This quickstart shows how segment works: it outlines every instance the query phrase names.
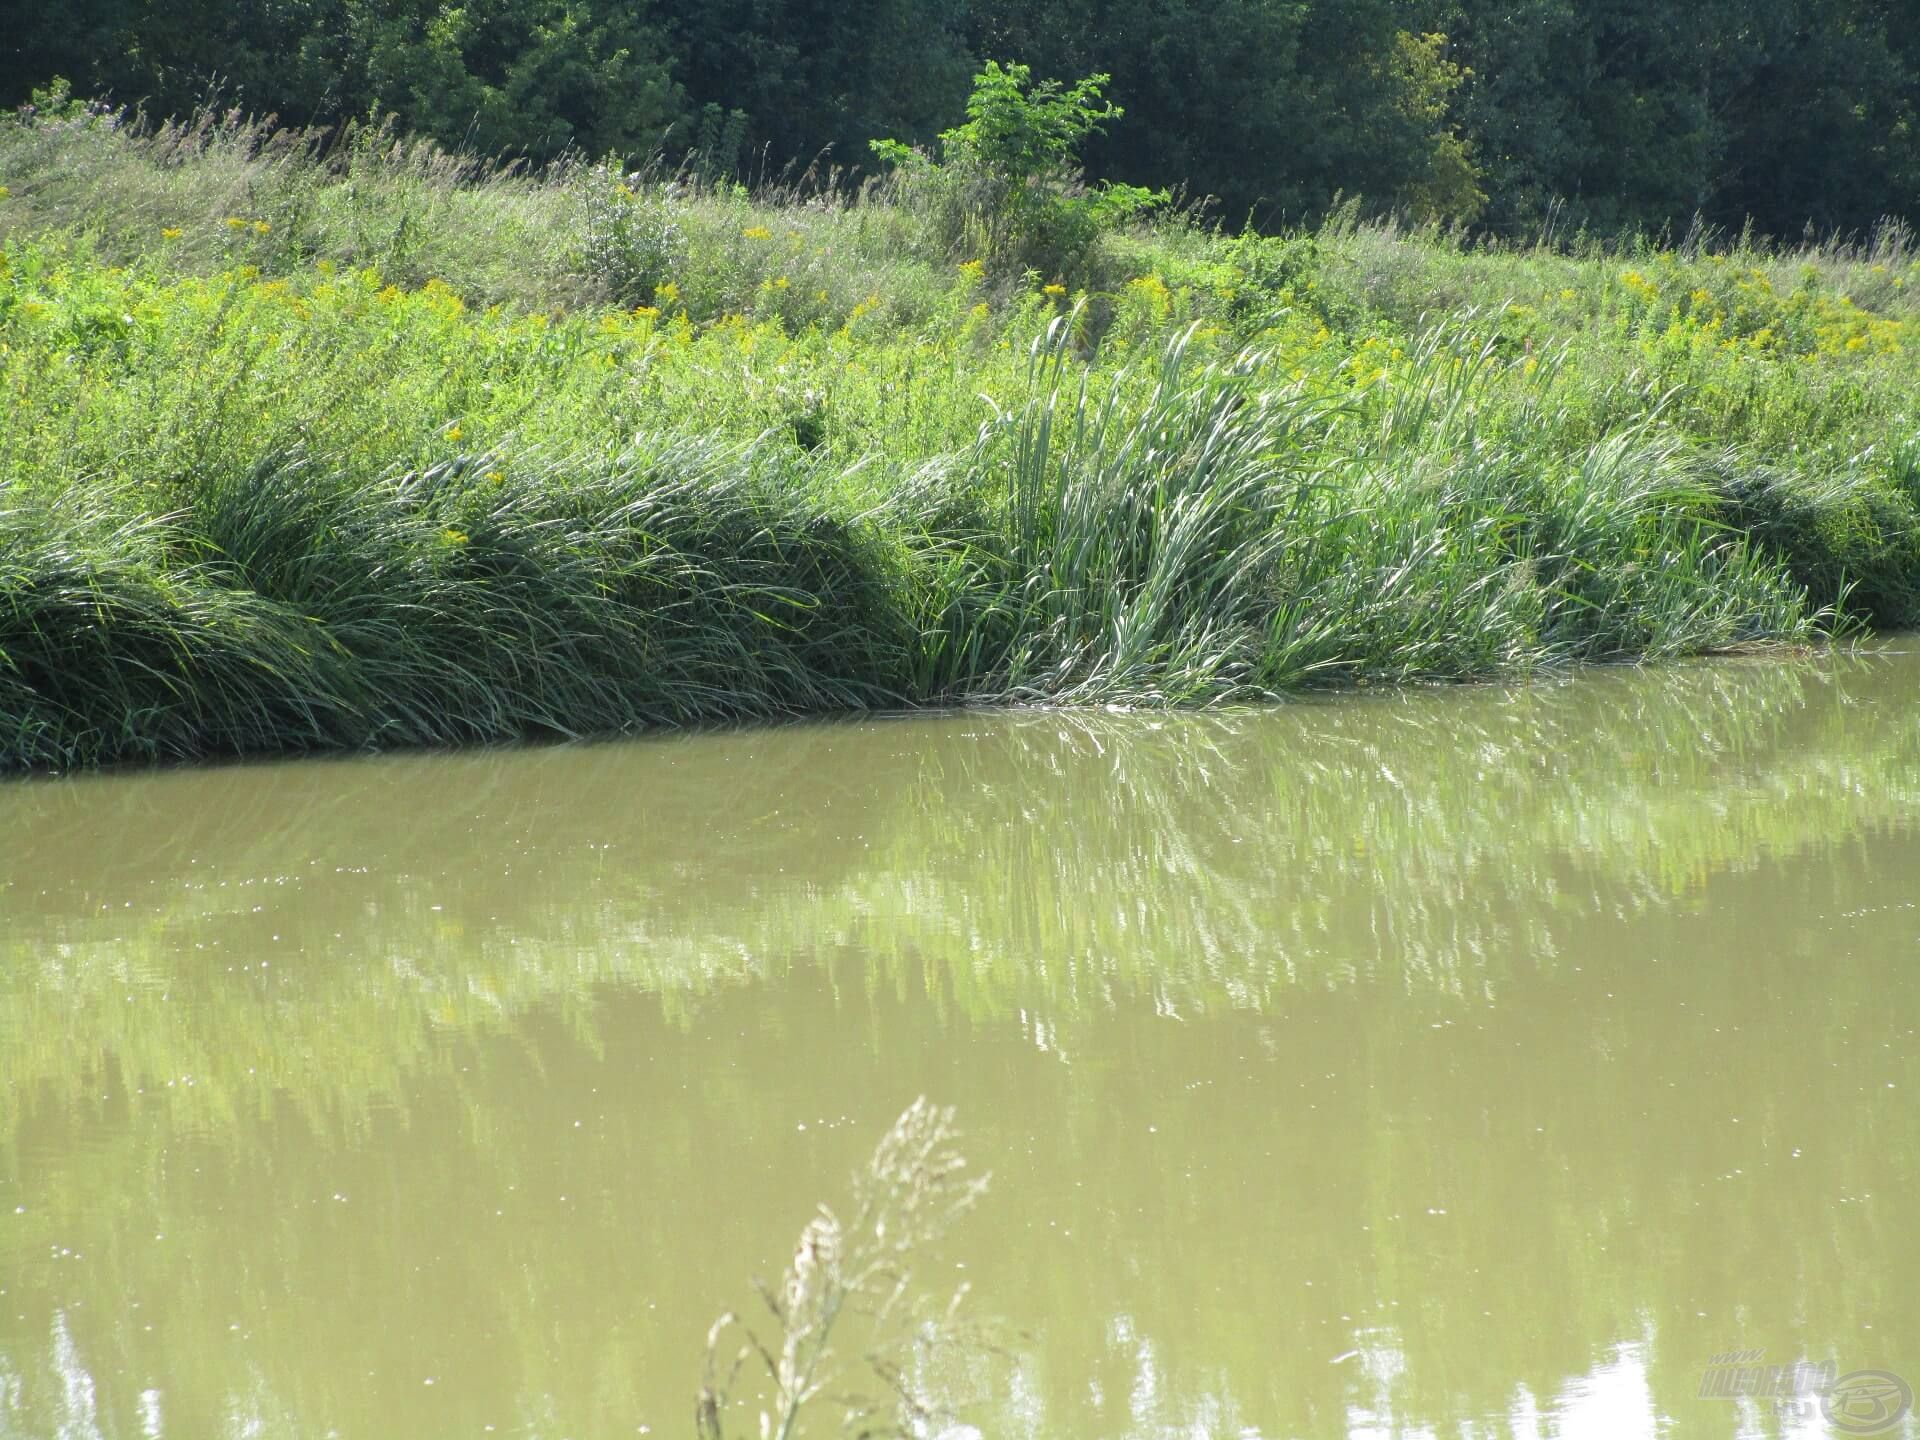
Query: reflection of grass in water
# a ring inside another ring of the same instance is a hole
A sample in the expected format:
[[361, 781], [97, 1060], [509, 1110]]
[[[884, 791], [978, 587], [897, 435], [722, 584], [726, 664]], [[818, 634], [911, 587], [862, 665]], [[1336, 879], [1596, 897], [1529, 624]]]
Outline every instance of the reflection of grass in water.
[[[1404, 1352], [1394, 1408], [1409, 1418], [1495, 1411], [1512, 1395], [1514, 1353], [1483, 1341], [1490, 1327], [1524, 1332], [1528, 1385], [1545, 1397], [1653, 1315], [1664, 1319], [1658, 1395], [1685, 1400], [1698, 1378], [1680, 1372], [1738, 1304], [1757, 1317], [1794, 1315], [1821, 1336], [1866, 1313], [1905, 1314], [1894, 1288], [1905, 1245], [1886, 1206], [1828, 1213], [1833, 1194], [1901, 1194], [1912, 1166], [1897, 1113], [1854, 1091], [1883, 1061], [1864, 1052], [1893, 967], [1820, 964], [1826, 953], [1774, 944], [1763, 915], [1742, 923], [1737, 903], [1703, 937], [1678, 910], [1658, 911], [1632, 932], [1692, 965], [1591, 964], [1603, 947], [1504, 983], [1498, 1005], [1477, 1008], [1389, 976], [1279, 995], [1270, 1011], [1168, 1025], [1132, 1003], [1066, 1034], [1083, 1042], [1071, 1083], [1045, 1084], [1050, 1058], [995, 1080], [1006, 1046], [953, 1044], [969, 1068], [961, 1093], [1006, 1132], [993, 1163], [1029, 1218], [1067, 1214], [1075, 1180], [1124, 1182], [1076, 1218], [1081, 1262], [1054, 1267], [1017, 1216], [1008, 1229], [1024, 1291], [995, 1275], [989, 1294], [1019, 1298], [1022, 1316], [1083, 1314], [1103, 1256], [1142, 1256], [1123, 1293], [1170, 1386], [1237, 1392], [1249, 1417], [1282, 1416], [1270, 1433], [1313, 1433], [1342, 1395], [1319, 1321], [1386, 1298], [1403, 1302], [1377, 1340]], [[564, 1231], [516, 1223], [470, 1259], [490, 1326], [528, 1393], [582, 1398], [581, 1376], [597, 1366], [634, 1384], [631, 1339], [593, 1322], [623, 1313], [600, 1289], [633, 1297], [636, 1260], [712, 1223], [704, 1190], [666, 1202], [663, 1224], [626, 1173], [637, 1161], [676, 1188], [683, 1158], [722, 1176], [765, 1145], [785, 1167], [803, 1154], [769, 1126], [793, 1107], [922, 1082], [901, 1052], [948, 1037], [913, 993], [841, 1019], [811, 975], [711, 996], [688, 1036], [659, 1021], [648, 998], [585, 988], [591, 1023], [613, 1040], [607, 1067], [582, 1063], [590, 1047], [529, 1010], [513, 1016], [514, 1042], [428, 1051], [427, 1074], [402, 1077], [409, 1115], [386, 1114], [350, 1145], [272, 1140], [272, 1122], [244, 1106], [236, 1125], [196, 1147], [193, 1117], [50, 1116], [78, 1087], [45, 1095], [39, 1118], [92, 1139], [52, 1166], [22, 1165], [34, 1214], [11, 1233], [26, 1256], [112, 1195], [134, 1239], [153, 1194], [168, 1196], [169, 1234], [191, 1254], [238, 1242], [259, 1284], [274, 1283], [277, 1256], [306, 1254], [311, 1214], [261, 1214], [262, 1236], [236, 1242], [236, 1216], [196, 1204], [210, 1192], [182, 1178], [184, 1157], [234, 1172], [216, 1196], [255, 1190], [243, 1174], [263, 1151], [278, 1156], [266, 1196], [308, 1195], [358, 1152], [388, 1192], [465, 1213], [457, 1182], [477, 1182], [482, 1200], [564, 1155], [552, 1132], [592, 1084], [622, 1086], [625, 1122], [592, 1175], [624, 1177], [605, 1210]], [[764, 1224], [733, 1232], [743, 1254], [763, 1254], [794, 1218], [746, 1173], [727, 1192]], [[430, 1226], [374, 1217], [369, 1265], [405, 1269]], [[1044, 1342], [1058, 1397], [1102, 1354], [1097, 1336], [1078, 1344], [1049, 1330]], [[1803, 1066], [1804, 1085], [1769, 1085], [1765, 1053], [1778, 1044], [1818, 1046], [1840, 1064]], [[760, 1029], [767, 1010], [837, 1045], [830, 1075], [791, 1061], [815, 1052]], [[565, 1331], [593, 1360], [555, 1357], [553, 1304], [576, 1284], [595, 1290]], [[92, 1264], [144, 1283], [152, 1257], [89, 1235]], [[1217, 1307], [1180, 1270], [1209, 1279], [1288, 1275], [1290, 1285], [1250, 1285]], [[1775, 1166], [1763, 1198], [1724, 1178], [1759, 1154]], [[1183, 1163], [1157, 1166], [1136, 1135], [1153, 1122]], [[1692, 1027], [1655, 1019], [1705, 997], [1714, 1008]], [[219, 1298], [222, 1280], [180, 1278], [190, 1297]], [[654, 1345], [678, 1381], [695, 1361]], [[1610, 1007], [1600, 997], [1620, 982], [1640, 1003]], [[1733, 900], [1765, 898], [1758, 883], [1736, 879]], [[212, 1360], [188, 1362], [196, 1381], [218, 1381]], [[1049, 1155], [1020, 1154], [1028, 1124]], [[1898, 865], [1883, 858], [1873, 878], [1898, 880]], [[1781, 1153], [1816, 1136], [1804, 1163]], [[1215, 1083], [1191, 1094], [1180, 1083], [1201, 1074]], [[1244, 1073], [1221, 1052], [1253, 1054]], [[537, 1273], [542, 1288], [500, 1281]]]
[[[1712, 874], [1910, 820], [1920, 799], [1920, 726], [1904, 703], [1910, 664], [1838, 661], [1587, 675], [1576, 682], [1171, 718], [1048, 713], [874, 728], [806, 727], [656, 744], [331, 767], [240, 769], [9, 789], [13, 911], [0, 986], [0, 1040], [20, 1081], [0, 1097], [9, 1134], [33, 1079], [86, 1094], [109, 1066], [135, 1085], [194, 1075], [172, 1100], [215, 1125], [277, 1093], [340, 1122], [461, 1036], [508, 1032], [529, 1009], [556, 1007], [591, 1042], [596, 984], [640, 987], [683, 1018], [716, 988], [845, 952], [862, 957], [853, 991], [881, 985], [983, 1018], [1038, 1007], [1064, 1023], [1121, 995], [1152, 993], [1173, 1007], [1265, 1007], [1290, 986], [1333, 987], [1384, 972], [1464, 996], [1553, 962], [1555, 927], [1602, 908], [1684, 909]], [[179, 861], [155, 867], [144, 853], [158, 822]], [[307, 953], [282, 959], [270, 936], [297, 923]], [[288, 886], [299, 898], [283, 917], [252, 915]]]
[[[974, 1013], [1002, 1013], [1040, 998], [1065, 1017], [1105, 991], [1153, 989], [1185, 1004], [1263, 1006], [1286, 987], [1339, 985], [1361, 972], [1390, 972], [1463, 993], [1552, 960], [1554, 930], [1572, 917], [1618, 906], [1644, 911], [1691, 905], [1711, 875], [1909, 819], [1920, 796], [1913, 774], [1920, 729], [1898, 703], [1875, 704], [1861, 672], [1825, 667], [1703, 667], [1657, 681], [1621, 672], [1589, 676], [1572, 686], [1383, 699], [1375, 703], [1163, 722], [1163, 728], [1056, 714], [956, 754], [928, 829], [903, 833], [911, 851], [866, 873], [839, 913], [842, 933], [910, 968], [931, 958]], [[988, 856], [987, 863], [943, 864], [943, 856]], [[988, 784], [1002, 770], [1026, 771], [1016, 782]]]

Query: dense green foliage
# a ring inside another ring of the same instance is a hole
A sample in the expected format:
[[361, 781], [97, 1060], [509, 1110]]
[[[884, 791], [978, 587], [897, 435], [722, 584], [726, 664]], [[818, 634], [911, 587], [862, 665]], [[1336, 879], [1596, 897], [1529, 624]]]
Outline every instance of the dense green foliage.
[[[1310, 233], [1232, 236], [1108, 206], [1047, 271], [1015, 217], [1097, 202], [1058, 165], [1099, 114], [1097, 88], [1028, 91], [1012, 71], [997, 98], [898, 179], [855, 195], [767, 190], [576, 163], [536, 175], [490, 171], [372, 129], [322, 158], [301, 137], [211, 116], [148, 133], [82, 107], [0, 128], [0, 769], [140, 757], [496, 739], [769, 714], [1016, 698], [1166, 704], [1270, 695], [1304, 684], [1496, 675], [1567, 660], [1664, 655], [1811, 637], [1824, 623], [1920, 621], [1920, 424], [1914, 409], [1920, 263], [1895, 229], [1867, 248], [1512, 249], [1337, 219]], [[969, 224], [935, 202], [951, 171], [966, 177]]]
[[876, 136], [929, 144], [959, 109], [981, 60], [1025, 60], [1042, 78], [1104, 73], [1130, 121], [1095, 139], [1087, 155], [1093, 174], [1216, 198], [1233, 222], [1314, 220], [1342, 193], [1363, 196], [1370, 209], [1480, 223], [1508, 236], [1547, 227], [1685, 232], [1693, 218], [1797, 240], [1804, 228], [1865, 231], [1885, 215], [1920, 216], [1920, 28], [1897, 0], [1603, 0], [1019, 0], [487, 0], [454, 8], [426, 0], [280, 0], [274, 4], [77, 0], [23, 8], [0, 36], [0, 106], [24, 102], [54, 75], [157, 116], [185, 114], [210, 93], [303, 126], [392, 112], [404, 129], [485, 154], [698, 152], [708, 170], [776, 173], [791, 162], [863, 166]]

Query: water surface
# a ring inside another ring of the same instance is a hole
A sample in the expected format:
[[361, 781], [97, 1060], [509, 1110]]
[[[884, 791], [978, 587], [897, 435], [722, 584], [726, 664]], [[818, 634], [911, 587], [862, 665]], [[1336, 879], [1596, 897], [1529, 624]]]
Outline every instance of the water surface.
[[967, 1418], [994, 1437], [1830, 1434], [1819, 1415], [1701, 1394], [1703, 1371], [1729, 1350], [1920, 1378], [1920, 887], [1920, 656], [1898, 654], [1599, 672], [1517, 688], [1373, 696], [1206, 715], [979, 714], [784, 728], [530, 751], [319, 761], [36, 781], [0, 787], [0, 1436], [604, 1436], [688, 1434], [708, 1322], [782, 1267], [816, 1200], [836, 1201], [887, 1122], [919, 1093], [954, 1105], [993, 1190], [923, 1268], [997, 1325], [1011, 1359], [949, 1381], [988, 1392]]

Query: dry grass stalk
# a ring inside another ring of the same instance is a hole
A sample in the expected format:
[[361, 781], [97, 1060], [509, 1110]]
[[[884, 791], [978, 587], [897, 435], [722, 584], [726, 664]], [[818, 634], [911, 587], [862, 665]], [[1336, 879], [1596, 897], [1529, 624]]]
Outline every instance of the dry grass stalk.
[[[914, 1285], [913, 1259], [986, 1191], [989, 1176], [970, 1176], [955, 1143], [954, 1112], [919, 1098], [903, 1113], [880, 1141], [865, 1169], [854, 1176], [854, 1208], [846, 1223], [825, 1206], [802, 1229], [792, 1260], [778, 1286], [754, 1282], [777, 1329], [768, 1341], [732, 1312], [721, 1315], [709, 1332], [706, 1374], [695, 1410], [698, 1440], [724, 1440], [730, 1396], [743, 1371], [756, 1359], [769, 1387], [757, 1420], [760, 1440], [791, 1440], [807, 1404], [825, 1396], [842, 1409], [848, 1429], [863, 1436], [912, 1433], [940, 1415], [940, 1406], [925, 1393], [906, 1357], [917, 1350], [944, 1348], [965, 1338], [956, 1320], [964, 1286], [931, 1315]], [[849, 1315], [863, 1322], [866, 1364], [887, 1389], [885, 1397], [827, 1394], [838, 1373], [835, 1338], [843, 1340]], [[728, 1362], [722, 1359], [722, 1342], [737, 1327], [745, 1338]]]

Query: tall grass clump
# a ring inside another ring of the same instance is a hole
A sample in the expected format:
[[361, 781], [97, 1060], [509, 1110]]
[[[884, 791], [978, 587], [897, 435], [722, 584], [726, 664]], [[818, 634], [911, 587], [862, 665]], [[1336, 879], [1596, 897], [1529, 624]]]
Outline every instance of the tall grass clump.
[[1256, 354], [1213, 365], [1195, 362], [1191, 329], [1169, 340], [1145, 398], [1129, 404], [1129, 376], [1114, 377], [1096, 394], [1070, 353], [1077, 315], [1055, 319], [1034, 352], [1027, 394], [1019, 406], [995, 417], [982, 436], [974, 484], [1004, 495], [1004, 584], [996, 609], [1009, 620], [1006, 648], [988, 677], [994, 689], [1007, 695], [1065, 702], [1183, 703], [1245, 694], [1252, 681], [1275, 579], [1291, 550], [1313, 540], [1303, 524], [1310, 516], [1315, 481], [1310, 447], [1321, 406], [1294, 391], [1261, 392], [1251, 381], [1261, 362]]
[[1327, 516], [1324, 543], [1337, 561], [1290, 600], [1288, 616], [1311, 617], [1285, 639], [1322, 664], [1387, 680], [1489, 674], [1548, 663], [1693, 653], [1759, 641], [1805, 639], [1810, 625], [1802, 591], [1719, 517], [1715, 494], [1683, 438], [1661, 430], [1652, 411], [1577, 447], [1565, 444], [1560, 359], [1505, 361], [1495, 341], [1447, 321], [1412, 344], [1399, 382], [1373, 415], [1352, 415], [1340, 447], [1340, 510]]
[[0, 699], [11, 765], [67, 766], [106, 760], [583, 735], [642, 726], [875, 707], [901, 699], [890, 687], [908, 641], [890, 601], [889, 557], [854, 518], [808, 502], [791, 471], [741, 447], [677, 437], [643, 442], [597, 464], [574, 458], [458, 461], [369, 480], [296, 454], [270, 457], [251, 470], [180, 486], [166, 515], [116, 519], [113, 497], [34, 499], [0, 513]]
[[[1313, 680], [1473, 678], [1563, 662], [1681, 654], [1811, 636], [1813, 620], [1802, 586], [1722, 518], [1709, 472], [1678, 439], [1647, 425], [1625, 428], [1570, 456], [1485, 396], [1501, 364], [1493, 346], [1443, 325], [1416, 342], [1403, 389], [1377, 413], [1271, 379], [1272, 357], [1255, 352], [1196, 366], [1191, 329], [1170, 340], [1143, 395], [1123, 371], [1096, 387], [1067, 357], [1072, 318], [1058, 319], [1037, 347], [1025, 399], [985, 427], [969, 483], [1001, 506], [998, 545], [971, 578], [993, 598], [966, 618], [976, 674], [949, 680], [961, 692], [1075, 703], [1185, 704], [1275, 694]], [[952, 623], [932, 628], [943, 645], [953, 641]]]
[[1710, 461], [1730, 525], [1751, 536], [1756, 547], [1778, 556], [1790, 575], [1823, 605], [1881, 628], [1920, 627], [1920, 460], [1920, 436], [1883, 454], [1869, 453], [1812, 476], [1730, 451]]

